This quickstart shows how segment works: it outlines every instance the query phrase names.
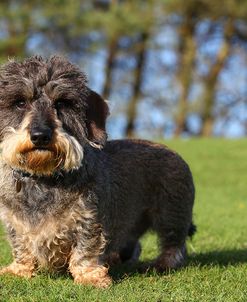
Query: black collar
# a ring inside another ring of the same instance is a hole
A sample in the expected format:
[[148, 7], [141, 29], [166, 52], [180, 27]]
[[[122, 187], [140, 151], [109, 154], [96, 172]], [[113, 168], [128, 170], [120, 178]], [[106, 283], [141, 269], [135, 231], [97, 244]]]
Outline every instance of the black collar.
[[14, 179], [19, 179], [17, 180], [28, 177], [32, 177], [32, 174], [29, 173], [21, 170], [13, 169], [12, 168], [12, 172]]
[[23, 185], [30, 180], [37, 182], [42, 183], [50, 187], [54, 187], [55, 186], [59, 188], [60, 186], [73, 190], [73, 189], [82, 187], [83, 185], [87, 185], [92, 182], [91, 176], [90, 178], [82, 166], [80, 169], [71, 171], [72, 172], [66, 172], [61, 170], [56, 172], [50, 176], [41, 176], [17, 169], [12, 169], [12, 173], [17, 193], [21, 191]]
[[28, 172], [17, 169], [12, 169], [12, 172], [14, 179], [19, 180], [21, 180], [25, 178], [42, 179], [55, 179], [64, 178], [64, 172], [60, 171], [57, 171], [50, 176], [45, 176], [32, 174]]
[[55, 172], [53, 175], [49, 176], [40, 176], [24, 171], [17, 169], [12, 169], [12, 173], [16, 189], [17, 194], [18, 193], [21, 191], [23, 184], [29, 180], [39, 181], [50, 185], [55, 185], [59, 183], [62, 183], [64, 179], [64, 173], [60, 172]]

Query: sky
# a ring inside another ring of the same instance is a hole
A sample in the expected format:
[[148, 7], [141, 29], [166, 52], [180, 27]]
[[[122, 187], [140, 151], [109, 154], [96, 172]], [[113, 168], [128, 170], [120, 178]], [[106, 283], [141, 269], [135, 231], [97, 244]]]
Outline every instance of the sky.
[[[141, 137], [159, 136], [172, 137], [175, 128], [174, 119], [176, 112], [176, 103], [179, 97], [179, 88], [175, 82], [176, 67], [179, 59], [175, 51], [178, 43], [178, 37], [174, 26], [166, 25], [154, 33], [147, 55], [142, 86], [142, 97], [139, 103], [136, 124], [137, 135]], [[225, 67], [218, 81], [218, 90], [216, 96], [215, 112], [224, 112], [227, 107], [231, 108], [227, 117], [220, 117], [216, 120], [214, 128], [214, 135], [237, 138], [246, 135], [244, 125], [247, 120], [247, 48], [235, 44]], [[125, 110], [132, 93], [133, 71], [135, 64], [135, 59], [131, 54], [121, 53], [117, 59], [117, 66], [113, 78], [113, 88], [109, 100], [111, 114], [107, 126], [110, 138], [123, 138], [126, 121]], [[209, 66], [208, 61], [212, 61], [219, 50], [222, 40], [222, 36], [218, 31], [207, 38], [205, 43], [201, 43], [202, 36], [208, 23], [198, 25], [197, 35], [198, 51], [195, 59], [197, 68], [195, 78], [190, 91], [190, 103], [195, 107], [200, 105], [200, 97], [204, 88], [201, 79], [208, 71]], [[104, 71], [108, 53], [105, 48], [99, 48], [95, 51], [82, 54], [65, 53], [72, 61], [79, 65], [87, 75], [90, 87], [101, 94], [104, 83]], [[28, 53], [33, 54], [40, 54], [46, 56], [62, 52], [50, 41], [45, 41], [43, 34], [34, 34], [28, 41]], [[198, 133], [201, 123], [200, 116], [195, 112], [188, 115], [188, 123], [193, 133]], [[96, 40], [98, 33], [94, 33]]]

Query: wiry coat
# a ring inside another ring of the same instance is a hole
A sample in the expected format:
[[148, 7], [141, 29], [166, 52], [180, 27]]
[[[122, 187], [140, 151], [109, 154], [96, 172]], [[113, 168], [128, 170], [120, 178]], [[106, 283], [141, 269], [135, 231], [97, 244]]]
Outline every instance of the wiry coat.
[[[4, 66], [0, 73], [0, 127], [2, 144], [0, 206], [0, 215], [7, 228], [12, 245], [15, 261], [9, 266], [2, 269], [2, 273], [12, 273], [24, 276], [31, 276], [39, 265], [56, 269], [68, 268], [77, 282], [105, 287], [110, 284], [110, 279], [103, 264], [111, 261], [114, 257], [120, 260], [133, 259], [138, 250], [138, 239], [148, 229], [154, 229], [159, 235], [161, 252], [154, 264], [157, 269], [175, 268], [183, 264], [186, 252], [185, 245], [186, 237], [193, 231], [192, 210], [194, 199], [194, 187], [191, 173], [186, 163], [176, 153], [161, 145], [139, 140], [119, 140], [106, 142], [105, 121], [108, 114], [108, 107], [101, 97], [87, 87], [85, 76], [73, 65], [61, 57], [54, 57], [47, 61], [39, 57], [34, 57], [21, 63], [11, 62]], [[39, 129], [52, 133], [46, 146], [36, 147], [33, 133]]]

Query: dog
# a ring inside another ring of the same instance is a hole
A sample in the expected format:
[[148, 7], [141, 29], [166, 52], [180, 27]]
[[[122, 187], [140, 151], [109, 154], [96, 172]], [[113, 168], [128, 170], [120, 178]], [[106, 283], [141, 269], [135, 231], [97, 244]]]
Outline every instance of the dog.
[[188, 166], [180, 156], [163, 145], [143, 140], [116, 140], [108, 141], [105, 126], [109, 112], [107, 103], [95, 92], [88, 87], [86, 77], [79, 68], [60, 56], [53, 56], [49, 60], [36, 55], [21, 62], [11, 60], [0, 68], [0, 137], [2, 153], [0, 163], [0, 217], [4, 224], [12, 247], [14, 261], [9, 265], [1, 269], [0, 274], [8, 273], [24, 277], [32, 277], [42, 267], [58, 271], [68, 270], [76, 283], [104, 288], [113, 283], [108, 273], [109, 265], [126, 261], [137, 261], [140, 253], [139, 238], [148, 230], [154, 230], [159, 236], [160, 255], [150, 264], [159, 271], [178, 268], [186, 262], [186, 239], [194, 233], [195, 227], [192, 221], [192, 213], [195, 191], [191, 172]]

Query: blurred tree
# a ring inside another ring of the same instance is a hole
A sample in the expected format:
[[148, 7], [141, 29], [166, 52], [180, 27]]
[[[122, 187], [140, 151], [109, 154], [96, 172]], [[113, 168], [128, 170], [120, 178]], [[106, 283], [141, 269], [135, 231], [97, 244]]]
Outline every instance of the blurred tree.
[[[219, 51], [209, 69], [209, 72], [203, 77], [204, 88], [204, 92], [201, 98], [201, 112], [200, 112], [202, 124], [200, 132], [200, 135], [211, 136], [215, 119], [214, 112], [216, 101], [215, 97], [217, 89], [218, 78], [220, 75], [230, 54], [231, 44], [236, 35], [242, 39], [245, 31], [240, 31], [239, 22], [247, 20], [247, 2], [238, 0], [229, 0], [225, 1], [223, 7], [221, 3], [213, 0], [190, 0], [186, 1], [178, 0], [171, 1], [166, 1], [166, 9], [169, 14], [173, 13], [178, 15], [181, 19], [178, 29], [180, 36], [180, 41], [179, 54], [180, 60], [177, 75], [178, 82], [180, 83], [180, 97], [177, 108], [175, 135], [179, 137], [184, 131], [190, 132], [186, 121], [187, 116], [190, 111], [189, 96], [193, 82], [193, 72], [196, 72], [197, 67], [195, 63], [196, 54], [198, 50], [195, 40], [196, 26], [205, 20], [211, 22], [210, 31], [213, 31], [217, 28], [213, 25], [219, 23], [223, 25], [223, 41]], [[245, 40], [247, 38], [245, 34]]]
[[200, 134], [204, 136], [211, 136], [213, 132], [213, 127], [215, 120], [215, 116], [214, 111], [216, 99], [215, 94], [216, 94], [218, 78], [220, 73], [224, 67], [228, 58], [229, 58], [231, 47], [231, 40], [234, 34], [233, 21], [230, 17], [223, 25], [223, 40], [215, 60], [211, 68], [206, 76], [204, 80], [204, 92], [202, 98], [203, 101], [202, 106], [201, 118], [202, 120], [202, 126]]
[[26, 54], [26, 42], [32, 28], [31, 23], [31, 1], [27, 1], [23, 0], [17, 1], [12, 0], [8, 1], [4, 0], [0, 2], [0, 24], [1, 28], [0, 45], [0, 61], [5, 61], [9, 57], [15, 57], [13, 56], [24, 57]]
[[[155, 124], [150, 121], [159, 115], [159, 119], [172, 116], [175, 130], [174, 135], [179, 136], [185, 133], [191, 134], [212, 135], [216, 123], [223, 117], [217, 108], [220, 88], [219, 83], [226, 72], [231, 73], [229, 63], [233, 57], [239, 58], [241, 54], [236, 51], [237, 46], [242, 49], [242, 53], [246, 54], [247, 30], [247, 2], [240, 0], [227, 0], [223, 3], [213, 0], [92, 0], [75, 1], [55, 0], [1, 0], [0, 5], [0, 61], [5, 61], [8, 56], [23, 57], [32, 53], [40, 53], [46, 56], [57, 52], [64, 53], [75, 62], [81, 64], [87, 62], [88, 57], [98, 58], [104, 54], [104, 76], [102, 90], [103, 96], [108, 99], [112, 93], [119, 94], [127, 84], [129, 90], [126, 95], [122, 94], [121, 98], [128, 97], [128, 101], [121, 102], [122, 107], [115, 106], [115, 114], [119, 110], [124, 111], [126, 123], [123, 127], [123, 134], [132, 137], [137, 133], [136, 124], [137, 119], [146, 127], [152, 125], [155, 131]], [[169, 56], [165, 44], [156, 52], [157, 41], [166, 40], [162, 35], [164, 27], [173, 27], [173, 31], [178, 47], [174, 46], [169, 49]], [[232, 111], [230, 104], [243, 104], [246, 99], [239, 93], [244, 84], [239, 84], [235, 95], [230, 103], [225, 102], [224, 115], [228, 117]], [[191, 113], [200, 118], [201, 124], [200, 128], [196, 131], [192, 128], [190, 120]], [[172, 56], [176, 56], [176, 61], [170, 70], [161, 67], [159, 62], [168, 61]], [[202, 88], [197, 96], [197, 102], [193, 101], [192, 93], [198, 82]], [[155, 100], [147, 105], [139, 102], [147, 98]], [[209, 42], [214, 46], [207, 52]], [[160, 124], [162, 128], [167, 126], [166, 121]], [[159, 56], [158, 60], [152, 59], [151, 55]], [[145, 126], [142, 118], [141, 114], [145, 114]], [[201, 35], [199, 28], [205, 28]], [[176, 92], [178, 85], [180, 94]], [[94, 73], [95, 79], [98, 73]], [[165, 83], [160, 78], [164, 78]]]
[[130, 137], [134, 135], [135, 122], [137, 114], [137, 109], [141, 94], [141, 89], [143, 73], [143, 69], [145, 64], [145, 57], [150, 28], [154, 23], [154, 16], [153, 12], [154, 0], [148, 0], [142, 1], [138, 0], [138, 1], [96, 1], [96, 5], [100, 3], [102, 9], [102, 2], [104, 2], [103, 10], [96, 12], [96, 15], [92, 14], [92, 18], [97, 21], [92, 25], [96, 28], [101, 28], [107, 38], [108, 57], [106, 62], [105, 73], [105, 81], [103, 89], [103, 95], [106, 99], [110, 96], [112, 74], [117, 53], [118, 47], [118, 42], [121, 37], [127, 37], [132, 38], [130, 45], [132, 45], [131, 51], [134, 55], [136, 59], [136, 67], [134, 71], [132, 96], [127, 105], [126, 114], [127, 123], [124, 131], [125, 135]]
[[193, 16], [193, 12], [187, 12], [187, 15], [183, 16], [184, 20], [179, 27], [179, 33], [180, 37], [179, 46], [179, 53], [180, 59], [178, 68], [177, 77], [179, 81], [180, 87], [180, 98], [178, 102], [177, 113], [175, 120], [176, 125], [175, 132], [175, 136], [180, 136], [184, 131], [189, 131], [187, 123], [187, 114], [189, 110], [189, 95], [191, 86], [193, 79], [193, 75], [195, 63], [196, 52], [196, 48], [195, 33], [196, 23]]
[[129, 102], [127, 108], [127, 124], [125, 130], [125, 136], [130, 137], [130, 138], [134, 136], [135, 126], [135, 122], [137, 115], [137, 109], [138, 101], [140, 100], [141, 92], [141, 88], [143, 81], [143, 76], [146, 56], [147, 50], [147, 44], [149, 36], [149, 32], [145, 31], [141, 33], [140, 34], [139, 41], [137, 45], [136, 56], [136, 65], [133, 83], [133, 92], [132, 97]]
[[111, 91], [112, 76], [115, 63], [115, 59], [117, 54], [118, 46], [118, 37], [113, 37], [109, 42], [108, 51], [108, 55], [105, 68], [105, 81], [102, 93], [104, 99], [109, 99], [109, 98]]
[[[102, 90], [102, 94], [104, 98], [105, 99], [109, 99], [111, 92], [112, 79], [114, 67], [115, 65], [118, 48], [119, 39], [121, 35], [121, 32], [113, 30], [110, 26], [103, 26], [105, 33], [107, 42], [107, 58], [105, 66], [105, 78], [104, 85]], [[118, 9], [119, 1], [114, 0], [108, 1], [97, 0], [94, 3], [96, 10], [97, 8], [103, 10], [103, 13], [107, 11], [108, 14], [115, 14]], [[102, 22], [102, 25], [104, 25], [104, 22]]]

